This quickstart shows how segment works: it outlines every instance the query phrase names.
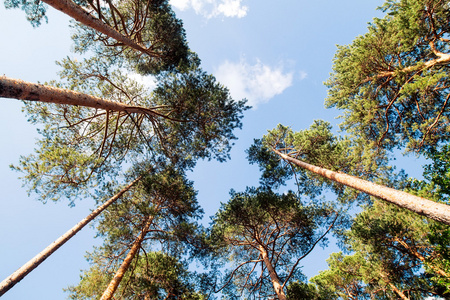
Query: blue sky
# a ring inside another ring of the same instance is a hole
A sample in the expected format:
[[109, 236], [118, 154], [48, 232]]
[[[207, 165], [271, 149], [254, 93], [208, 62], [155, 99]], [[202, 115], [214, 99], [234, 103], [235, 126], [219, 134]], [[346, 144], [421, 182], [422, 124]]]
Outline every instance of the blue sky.
[[[239, 138], [231, 153], [231, 160], [226, 163], [200, 161], [193, 173], [189, 174], [199, 192], [198, 199], [206, 213], [205, 222], [216, 212], [222, 202], [227, 202], [230, 188], [241, 191], [247, 186], [257, 186], [259, 176], [257, 167], [247, 164], [245, 152], [255, 138], [259, 138], [280, 123], [291, 126], [297, 131], [310, 126], [314, 119], [325, 119], [337, 125], [338, 111], [325, 109], [323, 103], [327, 93], [323, 83], [328, 78], [337, 44], [348, 44], [357, 36], [366, 32], [367, 22], [381, 14], [374, 9], [383, 3], [379, 0], [310, 1], [298, 0], [270, 1], [262, 0], [171, 0], [177, 16], [183, 20], [191, 49], [199, 54], [204, 68], [230, 89], [231, 95], [237, 99], [246, 98], [254, 108], [246, 112], [243, 129], [235, 133]], [[36, 130], [21, 112], [21, 104], [18, 100], [0, 99], [4, 113], [0, 121], [1, 154], [0, 163], [0, 281], [14, 271], [88, 214], [95, 205], [91, 199], [80, 199], [74, 208], [68, 207], [67, 202], [41, 204], [35, 195], [28, 196], [19, 179], [20, 174], [11, 171], [8, 166], [18, 162], [19, 156], [29, 154], [34, 148]], [[33, 82], [42, 82], [57, 78], [55, 61], [72, 55], [68, 17], [52, 8], [48, 9], [49, 22], [35, 29], [26, 21], [24, 13], [19, 10], [6, 10], [0, 4], [0, 74]], [[26, 299], [62, 299], [68, 297], [61, 289], [77, 282], [81, 269], [89, 267], [83, 255], [99, 242], [93, 238], [93, 229], [84, 229], [4, 296], [1, 300]], [[317, 249], [303, 262], [305, 275], [313, 276], [326, 267], [326, 257], [337, 248], [333, 247], [324, 251]], [[412, 172], [420, 169], [420, 163], [410, 164]]]

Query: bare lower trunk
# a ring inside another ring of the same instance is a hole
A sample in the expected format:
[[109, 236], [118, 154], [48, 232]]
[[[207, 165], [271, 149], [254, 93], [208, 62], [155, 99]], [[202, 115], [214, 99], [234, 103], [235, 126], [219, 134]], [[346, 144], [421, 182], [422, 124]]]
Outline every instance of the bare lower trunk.
[[112, 298], [122, 279], [129, 266], [134, 258], [138, 252], [150, 226], [153, 221], [153, 215], [149, 215], [142, 229], [140, 234], [133, 243], [132, 247], [113, 278], [104, 292], [100, 300], [108, 300]]
[[443, 223], [450, 225], [450, 206], [432, 201], [421, 197], [415, 196], [405, 192], [400, 191], [370, 182], [344, 173], [340, 173], [312, 165], [286, 155], [275, 149], [272, 149], [275, 153], [284, 159], [298, 166], [306, 169], [321, 176], [353, 188], [394, 204], [401, 207]]
[[264, 247], [260, 245], [259, 250], [262, 256], [263, 260], [264, 263], [267, 268], [275, 291], [277, 295], [280, 300], [286, 300], [286, 296], [285, 294], [279, 278], [274, 268], [271, 263], [266, 250]]
[[118, 199], [127, 191], [141, 179], [141, 176], [127, 186], [118, 193], [96, 209], [90, 214], [71, 229], [64, 234], [33, 258], [12, 274], [0, 283], [0, 296], [1, 296], [14, 286], [17, 283], [38, 266], [47, 258], [77, 233], [104, 210]]
[[59, 10], [73, 18], [79, 22], [100, 32], [120, 42], [145, 54], [156, 56], [156, 54], [152, 53], [144, 46], [137, 43], [128, 37], [122, 34], [100, 20], [96, 18], [90, 14], [81, 7], [70, 0], [41, 0], [44, 2], [58, 10]]
[[10, 98], [22, 100], [36, 101], [59, 104], [75, 105], [80, 106], [119, 112], [151, 114], [153, 113], [151, 109], [138, 106], [129, 106], [119, 102], [112, 101], [86, 94], [77, 92], [70, 90], [57, 88], [40, 84], [32, 83], [17, 79], [12, 79], [5, 76], [0, 76], [0, 97], [5, 98]]

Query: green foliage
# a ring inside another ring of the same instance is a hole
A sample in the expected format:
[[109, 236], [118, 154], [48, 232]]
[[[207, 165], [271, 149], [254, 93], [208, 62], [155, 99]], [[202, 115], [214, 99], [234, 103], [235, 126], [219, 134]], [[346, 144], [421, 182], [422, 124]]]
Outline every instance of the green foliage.
[[91, 264], [91, 268], [84, 272], [78, 285], [68, 288], [72, 299], [85, 299], [98, 298], [103, 292], [125, 257], [137, 236], [141, 234], [144, 223], [150, 218], [151, 224], [148, 231], [144, 232], [145, 238], [140, 247], [140, 254], [134, 258], [122, 281], [116, 294], [125, 299], [166, 299], [203, 299], [204, 295], [196, 292], [201, 283], [193, 274], [187, 271], [187, 263], [182, 260], [188, 258], [192, 259], [190, 252], [194, 254], [198, 252], [196, 248], [200, 244], [197, 240], [202, 238], [202, 229], [195, 221], [200, 218], [203, 212], [196, 200], [196, 192], [193, 188], [193, 183], [187, 180], [184, 174], [171, 167], [159, 168], [155, 168], [144, 177], [133, 190], [111, 205], [98, 219], [97, 236], [103, 238], [103, 245], [95, 248], [93, 252], [88, 254], [88, 259]]
[[328, 295], [329, 299], [336, 299], [340, 298], [345, 299], [371, 299], [365, 295], [366, 282], [365, 284], [362, 276], [363, 272], [367, 272], [367, 265], [363, 257], [358, 252], [351, 256], [345, 256], [341, 253], [333, 253], [327, 261], [329, 269], [321, 272], [316, 276], [310, 279], [316, 286], [318, 290], [327, 295]]
[[[358, 251], [363, 249], [376, 259], [383, 260], [384, 270], [388, 272], [391, 280], [407, 286], [411, 289], [421, 286], [424, 291], [433, 292], [437, 294], [442, 293], [440, 285], [435, 286], [426, 279], [433, 276], [440, 277], [444, 282], [450, 279], [439, 272], [449, 272], [443, 268], [442, 260], [436, 248], [444, 244], [438, 245], [438, 241], [431, 242], [429, 233], [433, 233], [433, 227], [441, 228], [439, 233], [445, 232], [448, 227], [418, 216], [408, 211], [400, 209], [398, 207], [376, 201], [374, 205], [358, 215], [348, 235], [353, 250]], [[430, 276], [423, 274], [423, 268]]]
[[187, 44], [185, 31], [181, 20], [177, 19], [167, 0], [147, 1], [127, 1], [118, 1], [107, 8], [103, 7], [99, 8], [93, 1], [88, 5], [95, 10], [103, 22], [148, 49], [147, 53], [142, 53], [120, 43], [89, 27], [79, 24], [74, 25], [75, 32], [72, 38], [75, 43], [75, 51], [82, 54], [92, 50], [97, 56], [119, 57], [126, 62], [129, 69], [142, 74], [157, 74], [163, 71], [173, 71], [178, 68], [189, 67], [189, 58], [190, 52]]
[[261, 140], [256, 140], [255, 138], [254, 142], [246, 152], [247, 153], [250, 164], [258, 164], [260, 170], [262, 174], [260, 178], [260, 184], [267, 187], [276, 189], [285, 184], [286, 180], [290, 179], [293, 175], [291, 169], [285, 167], [281, 162], [280, 158], [272, 151], [266, 147], [264, 147]]
[[289, 284], [287, 288], [287, 300], [302, 300], [306, 299], [311, 300], [328, 300], [337, 299], [333, 295], [324, 293], [318, 290], [315, 285], [311, 284], [307, 284], [303, 282], [296, 281]]
[[376, 19], [369, 27], [368, 33], [355, 39], [351, 45], [340, 46], [334, 59], [333, 74], [328, 81], [329, 93], [326, 103], [328, 107], [335, 107], [344, 111], [342, 128], [358, 139], [369, 141], [366, 146], [367, 151], [379, 147], [390, 149], [401, 147], [424, 152], [449, 139], [449, 131], [448, 122], [449, 113], [447, 108], [449, 80], [447, 74], [450, 61], [448, 35], [450, 31], [448, 2], [439, 0], [388, 0], [382, 8], [387, 14], [383, 19]]
[[26, 17], [33, 27], [37, 27], [41, 25], [42, 19], [48, 22], [48, 17], [47, 19], [46, 13], [47, 5], [40, 1], [30, 0], [4, 0], [4, 4], [6, 9], [19, 8], [19, 7], [26, 13]]
[[332, 128], [329, 123], [321, 120], [317, 120], [307, 129], [295, 132], [289, 127], [279, 125], [263, 137], [262, 143], [256, 144], [250, 148], [249, 153], [251, 162], [257, 162], [263, 170], [262, 183], [268, 178], [279, 184], [293, 176], [299, 189], [299, 193], [314, 197], [323, 193], [324, 189], [329, 188], [338, 195], [339, 201], [345, 203], [368, 201], [367, 196], [352, 189], [343, 186], [290, 163], [286, 165], [276, 160], [275, 153], [267, 154], [275, 150], [312, 165], [374, 181], [378, 181], [387, 175], [386, 157], [383, 151], [376, 150], [368, 153], [364, 150], [362, 140], [352, 140], [347, 137], [336, 136], [331, 132]]
[[[196, 66], [197, 58], [193, 53], [191, 67], [183, 73], [175, 72], [164, 72], [159, 75], [157, 87], [151, 90], [132, 79], [117, 66], [115, 60], [104, 57], [93, 57], [80, 62], [68, 58], [59, 63], [63, 69], [60, 73], [63, 82], [52, 82], [54, 86], [87, 93], [138, 108], [141, 111], [118, 112], [74, 106], [53, 104], [38, 102], [25, 102], [25, 109], [32, 123], [45, 126], [39, 131], [42, 135], [36, 154], [21, 158], [20, 165], [13, 168], [26, 174], [23, 178], [31, 190], [39, 192], [42, 200], [57, 200], [62, 196], [70, 199], [85, 194], [101, 184], [108, 178], [114, 178], [125, 162], [142, 162], [146, 160], [167, 160], [181, 168], [192, 168], [198, 158], [213, 158], [223, 161], [227, 159], [235, 136], [233, 130], [241, 127], [242, 112], [248, 108], [243, 100], [236, 102], [230, 98], [228, 90], [215, 81], [214, 77], [204, 72]], [[58, 157], [63, 151], [65, 156]]]
[[263, 144], [272, 149], [282, 150], [289, 153], [293, 157], [306, 161], [311, 164], [322, 167], [331, 169], [344, 171], [350, 164], [345, 160], [347, 152], [349, 140], [341, 139], [333, 135], [331, 131], [332, 127], [329, 123], [321, 120], [315, 120], [309, 129], [294, 132], [291, 128], [279, 125], [275, 129], [271, 130], [263, 137]]
[[180, 73], [176, 72], [158, 74], [158, 87], [153, 91], [153, 96], [158, 105], [171, 108], [169, 117], [162, 120], [158, 131], [163, 137], [162, 142], [166, 148], [173, 149], [171, 154], [187, 161], [190, 157], [214, 158], [220, 161], [226, 160], [232, 145], [231, 141], [236, 139], [232, 131], [242, 126], [241, 120], [243, 111], [247, 110], [249, 107], [245, 105], [246, 100], [234, 101], [230, 96], [228, 89], [216, 81], [215, 77], [203, 71], [194, 64], [185, 72]]
[[[187, 266], [179, 261], [174, 257], [165, 254], [161, 252], [149, 252], [140, 256], [136, 260], [132, 270], [126, 273], [123, 280], [125, 283], [116, 292], [117, 297], [114, 299], [173, 299], [196, 300], [205, 299], [205, 296], [195, 290], [195, 276], [187, 270]], [[95, 299], [100, 298], [111, 278], [97, 264], [80, 276], [80, 283], [76, 286], [69, 287], [66, 291], [70, 293], [69, 299]]]
[[224, 278], [222, 285], [228, 288], [225, 292], [233, 295], [236, 290], [250, 297], [268, 297], [274, 293], [268, 270], [268, 262], [262, 259], [266, 250], [270, 263], [276, 271], [280, 284], [284, 286], [288, 282], [304, 278], [298, 266], [302, 258], [309, 254], [317, 243], [323, 238], [323, 234], [327, 232], [325, 228], [329, 226], [336, 220], [337, 216], [332, 207], [325, 204], [322, 206], [313, 204], [306, 206], [301, 203], [294, 193], [290, 192], [281, 195], [277, 194], [266, 188], [249, 188], [244, 192], [239, 193], [232, 191], [230, 201], [222, 205], [220, 209], [213, 218], [210, 237], [217, 256], [230, 260], [233, 266]]
[[427, 154], [428, 158], [432, 160], [432, 163], [424, 166], [424, 177], [429, 183], [437, 188], [435, 192], [437, 196], [441, 202], [448, 203], [450, 194], [450, 145], [443, 145], [440, 149], [431, 151]]
[[148, 216], [152, 216], [152, 224], [146, 238], [149, 248], [155, 243], [160, 243], [165, 251], [174, 255], [183, 247], [185, 252], [190, 246], [185, 241], [196, 238], [195, 236], [200, 229], [196, 222], [202, 216], [203, 211], [199, 206], [196, 199], [196, 192], [193, 188], [193, 183], [185, 178], [185, 175], [170, 167], [160, 170], [156, 169], [145, 176], [131, 194], [124, 196], [108, 208], [98, 219], [97, 235], [103, 237], [105, 251], [121, 253], [127, 248], [141, 231], [142, 223]]
[[406, 295], [411, 299], [423, 299], [428, 296], [437, 295], [446, 298], [446, 286], [448, 286], [448, 257], [440, 251], [446, 252], [448, 248], [448, 226], [429, 220], [390, 204], [379, 201], [375, 201], [372, 206], [368, 207], [356, 216], [350, 230], [346, 234], [347, 250], [354, 251], [353, 255], [345, 256], [341, 253], [335, 253], [331, 255], [328, 261], [329, 268], [310, 280], [316, 284], [318, 289], [344, 299], [389, 299], [399, 296], [398, 291]]
[[[147, 53], [138, 52], [127, 45], [122, 44], [111, 38], [84, 25], [78, 23], [74, 25], [75, 33], [73, 37], [75, 44], [75, 51], [84, 53], [89, 50], [101, 56], [117, 57], [128, 62], [129, 67], [143, 74], [156, 74], [165, 70], [173, 70], [180, 66], [188, 65], [189, 50], [186, 39], [182, 21], [177, 19], [167, 0], [137, 1], [128, 0], [122, 1], [107, 1], [104, 5], [97, 1], [75, 0], [75, 4], [79, 5], [104, 23], [145, 48]], [[40, 1], [28, 0], [4, 0], [5, 8], [21, 8], [26, 14], [27, 20], [35, 27], [40, 26], [43, 19], [47, 21], [46, 11], [48, 6]]]

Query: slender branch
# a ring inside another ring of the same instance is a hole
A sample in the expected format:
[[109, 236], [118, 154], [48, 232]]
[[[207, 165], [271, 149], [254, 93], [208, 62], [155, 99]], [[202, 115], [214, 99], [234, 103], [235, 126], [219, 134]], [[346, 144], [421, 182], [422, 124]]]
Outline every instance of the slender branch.
[[315, 247], [328, 233], [331, 230], [339, 216], [338, 212], [336, 212], [336, 216], [333, 221], [325, 232], [317, 239], [306, 253], [299, 258], [297, 260], [293, 267], [292, 267], [290, 272], [286, 279], [285, 280], [282, 286], [282, 288], [284, 288], [286, 284], [293, 274], [296, 268], [300, 261], [306, 257]]
[[214, 293], [218, 293], [229, 284], [229, 283], [233, 277], [235, 272], [240, 268], [246, 264], [253, 263], [257, 263], [262, 261], [262, 259], [258, 259], [260, 260], [252, 260], [241, 263], [239, 266], [234, 269], [230, 275], [230, 276], [227, 282], [218, 290], [216, 291], [215, 289]]

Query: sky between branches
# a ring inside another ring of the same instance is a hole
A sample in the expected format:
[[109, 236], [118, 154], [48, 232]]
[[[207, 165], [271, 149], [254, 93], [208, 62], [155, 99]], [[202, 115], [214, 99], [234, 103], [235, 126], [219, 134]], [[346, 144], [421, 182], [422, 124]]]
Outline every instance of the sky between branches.
[[[279, 123], [292, 126], [295, 131], [308, 128], [315, 119], [324, 119], [338, 125], [336, 110], [326, 110], [323, 104], [327, 89], [321, 84], [328, 78], [337, 44], [349, 44], [356, 36], [366, 32], [367, 23], [381, 14], [374, 9], [384, 1], [378, 0], [359, 1], [355, 0], [342, 1], [320, 0], [316, 1], [288, 0], [277, 2], [266, 0], [170, 0], [177, 15], [183, 20], [190, 48], [199, 54], [203, 68], [230, 89], [231, 94], [235, 99], [247, 98], [253, 109], [245, 112], [243, 129], [235, 133], [239, 138], [231, 153], [231, 160], [226, 163], [201, 161], [189, 176], [198, 192], [198, 201], [205, 211], [204, 223], [208, 225], [210, 218], [229, 197], [229, 190], [244, 191], [246, 186], [258, 186], [258, 167], [247, 164], [245, 151], [256, 138], [260, 138]], [[2, 141], [0, 160], [0, 188], [2, 192], [0, 199], [0, 276], [2, 280], [88, 214], [95, 204], [90, 198], [77, 201], [75, 208], [69, 208], [65, 202], [41, 204], [32, 193], [29, 197], [18, 178], [20, 174], [11, 171], [8, 166], [18, 162], [19, 156], [31, 153], [37, 136], [36, 129], [28, 123], [20, 111], [21, 103], [16, 100], [2, 99], [3, 116], [0, 120], [0, 137]], [[68, 56], [73, 57], [68, 18], [53, 9], [49, 9], [49, 22], [34, 30], [20, 10], [5, 10], [1, 3], [0, 12], [0, 73], [10, 77], [35, 82], [42, 82], [57, 79], [58, 68], [54, 62]], [[1, 299], [62, 299], [67, 296], [61, 289], [78, 281], [79, 269], [88, 268], [83, 254], [101, 241], [93, 239], [95, 231], [89, 228], [76, 236]], [[306, 276], [313, 276], [326, 267], [325, 259], [336, 247], [314, 252], [304, 263]], [[421, 170], [419, 163], [409, 163], [410, 171]], [[152, 79], [144, 78], [145, 82], [152, 86]]]

